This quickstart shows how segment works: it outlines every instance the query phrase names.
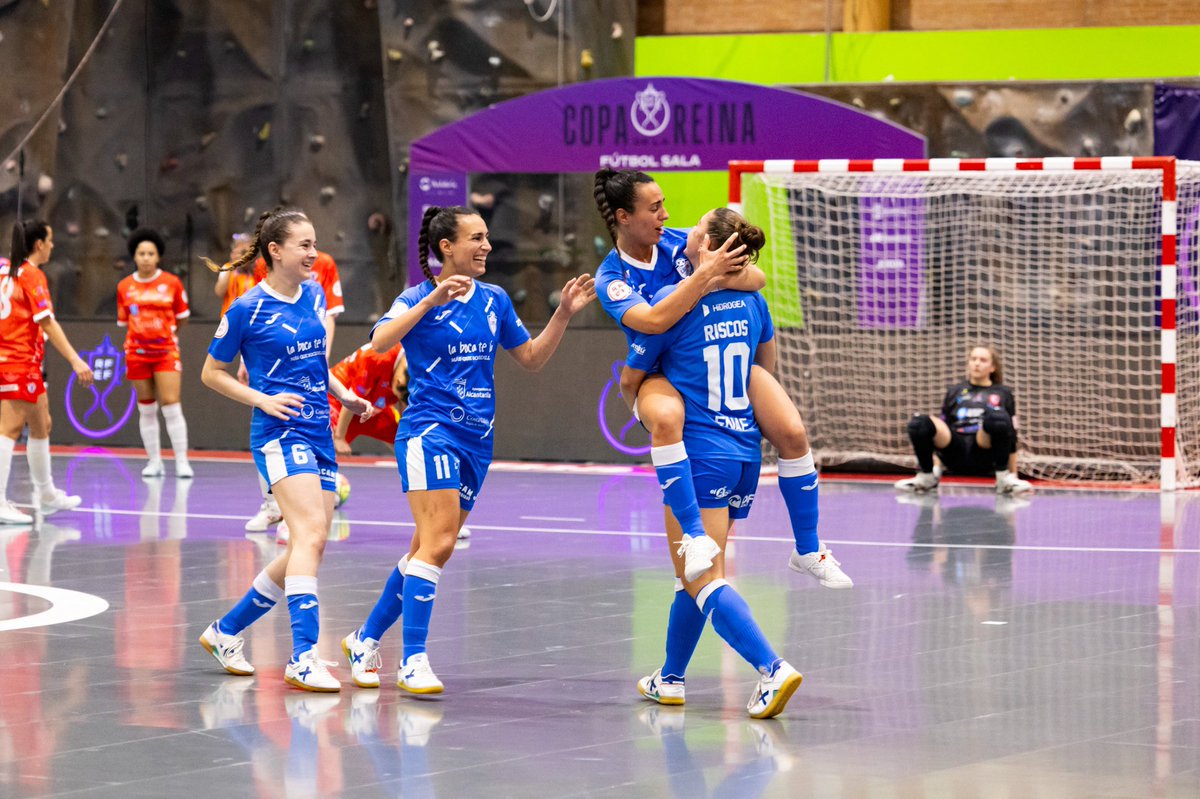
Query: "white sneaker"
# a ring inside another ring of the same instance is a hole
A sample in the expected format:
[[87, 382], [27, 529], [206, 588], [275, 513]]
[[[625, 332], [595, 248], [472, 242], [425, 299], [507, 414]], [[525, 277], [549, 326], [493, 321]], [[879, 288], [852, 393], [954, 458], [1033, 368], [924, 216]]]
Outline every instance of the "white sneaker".
[[408, 746], [423, 747], [428, 744], [432, 730], [442, 721], [444, 710], [435, 703], [404, 702], [396, 704], [398, 730], [400, 742]]
[[918, 472], [914, 477], [897, 481], [893, 486], [898, 490], [913, 492], [922, 492], [936, 490], [940, 480], [939, 476], [935, 473]]
[[286, 545], [290, 538], [290, 529], [288, 526], [286, 520], [280, 522], [276, 528], [276, 543], [282, 545]]
[[470, 539], [472, 534], [470, 528], [466, 525], [462, 525], [457, 534], [457, 541], [466, 541]]
[[1025, 493], [1031, 490], [1033, 486], [1029, 481], [1023, 480], [1008, 470], [996, 471], [996, 479], [995, 490], [997, 494], [1020, 494]]
[[689, 582], [694, 581], [701, 576], [712, 567], [714, 558], [720, 554], [721, 550], [718, 544], [711, 538], [706, 535], [694, 537], [684, 534], [678, 549], [678, 555], [685, 559], [684, 578]]
[[420, 653], [410, 657], [398, 671], [397, 687], [414, 694], [441, 694], [445, 687], [432, 671], [426, 653]]
[[290, 660], [285, 669], [284, 679], [288, 684], [306, 691], [322, 693], [340, 692], [341, 683], [329, 673], [326, 663], [318, 657], [316, 649], [314, 648], [301, 654], [298, 660]]
[[781, 713], [790, 699], [802, 682], [802, 675], [783, 660], [771, 675], [762, 674], [747, 706], [748, 713], [752, 718], [759, 719], [771, 718]]
[[142, 478], [152, 478], [163, 477], [165, 470], [162, 459], [153, 459], [148, 461], [141, 471]]
[[661, 679], [661, 668], [650, 675], [639, 679], [637, 683], [637, 690], [643, 697], [662, 705], [680, 706], [685, 704], [685, 685], [681, 682], [664, 683]]
[[175, 475], [177, 479], [192, 479], [194, 476], [194, 471], [185, 455], [184, 457], [176, 457], [175, 464]]
[[248, 532], [265, 532], [269, 527], [282, 521], [282, 513], [273, 497], [267, 497], [263, 501], [255, 515], [246, 522], [244, 529]]
[[34, 520], [32, 516], [21, 511], [14, 506], [11, 502], [4, 500], [0, 502], [0, 524], [32, 524]]
[[61, 489], [55, 488], [46, 493], [35, 489], [34, 496], [34, 504], [43, 516], [49, 516], [60, 511], [69, 511], [78, 507], [82, 502], [82, 497], [75, 495], [69, 495]]
[[853, 581], [840, 569], [840, 562], [833, 557], [831, 551], [823, 545], [819, 551], [802, 555], [793, 550], [789, 560], [789, 568], [799, 573], [808, 574], [819, 581], [821, 586], [834, 589], [843, 589], [853, 587]]
[[245, 676], [252, 675], [256, 669], [246, 660], [243, 654], [244, 639], [239, 635], [228, 635], [219, 631], [217, 622], [213, 622], [204, 632], [199, 640], [204, 649], [211, 654], [226, 671], [234, 675]]
[[381, 660], [378, 641], [360, 639], [358, 629], [344, 638], [341, 643], [342, 649], [348, 659], [351, 669], [352, 681], [358, 686], [364, 688], [377, 688], [381, 685], [378, 673], [381, 666]]

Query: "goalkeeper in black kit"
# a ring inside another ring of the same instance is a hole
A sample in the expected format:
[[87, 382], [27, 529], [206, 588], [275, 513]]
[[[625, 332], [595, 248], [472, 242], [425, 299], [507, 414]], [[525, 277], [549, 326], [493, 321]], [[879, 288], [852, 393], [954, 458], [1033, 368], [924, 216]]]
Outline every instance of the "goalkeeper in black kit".
[[[1016, 475], [1016, 415], [1014, 395], [1010, 388], [1002, 383], [1002, 368], [999, 354], [991, 346], [974, 346], [968, 355], [966, 380], [949, 388], [943, 401], [940, 417], [916, 413], [909, 421], [908, 430], [920, 470], [915, 477], [899, 481], [895, 484], [897, 489], [912, 492], [935, 491], [943, 470], [952, 473], [981, 476], [994, 474], [996, 494], [1017, 494], [1029, 491], [1032, 485]], [[941, 464], [941, 470], [934, 464], [935, 453]]]

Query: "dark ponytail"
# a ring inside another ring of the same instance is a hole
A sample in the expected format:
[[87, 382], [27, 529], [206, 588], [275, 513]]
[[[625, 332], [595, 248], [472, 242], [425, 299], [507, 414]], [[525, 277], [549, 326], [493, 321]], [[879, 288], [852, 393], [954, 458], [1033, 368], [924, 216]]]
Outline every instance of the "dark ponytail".
[[36, 242], [47, 238], [51, 227], [44, 221], [37, 218], [15, 223], [13, 228], [11, 244], [11, 264], [18, 269], [31, 253]]
[[[432, 282], [435, 278], [429, 265], [430, 241], [439, 242], [444, 239], [454, 241], [457, 237], [459, 216], [477, 216], [478, 212], [470, 208], [459, 206], [445, 207], [431, 206], [424, 212], [418, 240], [418, 252], [419, 264], [425, 277]], [[441, 261], [440, 248], [437, 259]]]
[[635, 206], [637, 188], [638, 184], [653, 183], [654, 179], [646, 173], [633, 170], [616, 171], [610, 168], [602, 168], [595, 173], [594, 196], [597, 207], [615, 247], [617, 240], [617, 223], [614, 210], [620, 209], [632, 213]]
[[268, 272], [274, 267], [266, 247], [271, 243], [283, 244], [294, 225], [310, 221], [303, 211], [297, 208], [278, 206], [272, 210], [262, 213], [257, 222], [249, 248], [236, 260], [223, 266], [218, 265], [206, 257], [202, 259], [209, 269], [215, 272], [232, 271], [250, 263], [260, 255], [266, 260]]
[[765, 245], [765, 234], [762, 228], [747, 221], [741, 214], [725, 207], [713, 210], [706, 232], [708, 234], [710, 247], [717, 248], [731, 235], [738, 234], [737, 245], [745, 245], [744, 254], [750, 263], [755, 263], [758, 259], [760, 252]]

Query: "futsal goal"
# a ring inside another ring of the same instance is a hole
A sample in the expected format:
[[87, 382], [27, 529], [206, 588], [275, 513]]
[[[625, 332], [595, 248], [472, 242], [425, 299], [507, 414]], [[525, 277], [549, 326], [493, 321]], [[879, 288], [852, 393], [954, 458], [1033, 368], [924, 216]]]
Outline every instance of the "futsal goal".
[[760, 161], [730, 163], [730, 201], [768, 233], [762, 264], [769, 277], [766, 293], [780, 336], [779, 376], [805, 417], [816, 455], [825, 466], [864, 461], [916, 466], [905, 431], [910, 414], [936, 412], [948, 386], [963, 379], [969, 346], [990, 343], [1001, 352], [1005, 381], [1016, 391], [1022, 472], [1041, 479], [1159, 484], [1163, 490], [1200, 485], [1200, 163], [1157, 156], [1100, 158]]

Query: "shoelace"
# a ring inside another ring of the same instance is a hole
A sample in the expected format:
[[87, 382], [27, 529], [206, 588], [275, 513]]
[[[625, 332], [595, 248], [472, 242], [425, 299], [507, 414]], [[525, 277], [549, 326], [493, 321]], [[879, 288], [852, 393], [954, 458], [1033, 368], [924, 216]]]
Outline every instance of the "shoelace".
[[840, 566], [840, 561], [833, 557], [831, 549], [822, 549], [820, 553], [821, 557], [819, 562], [826, 560], [826, 559], [836, 566]]
[[381, 668], [382, 662], [380, 651], [375, 648], [366, 659], [364, 665], [364, 670], [368, 672], [376, 672]]

